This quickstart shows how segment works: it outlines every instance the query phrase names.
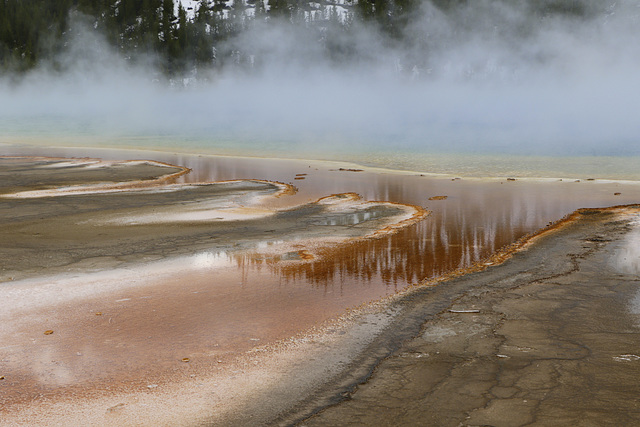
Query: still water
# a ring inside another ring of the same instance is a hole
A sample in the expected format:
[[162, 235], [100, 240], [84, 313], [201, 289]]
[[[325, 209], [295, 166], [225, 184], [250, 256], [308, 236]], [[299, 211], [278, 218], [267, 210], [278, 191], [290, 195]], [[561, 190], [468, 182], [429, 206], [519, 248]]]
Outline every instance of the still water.
[[[563, 217], [576, 209], [636, 203], [640, 200], [640, 185], [635, 182], [613, 182], [582, 175], [582, 179], [566, 178], [538, 179], [476, 178], [452, 175], [428, 175], [379, 169], [368, 169], [355, 172], [341, 169], [357, 169], [358, 165], [323, 162], [264, 158], [226, 157], [141, 151], [96, 150], [91, 148], [0, 147], [0, 154], [30, 154], [60, 156], [90, 156], [115, 159], [148, 158], [191, 168], [191, 172], [180, 178], [178, 182], [202, 182], [238, 179], [256, 179], [290, 183], [298, 188], [297, 194], [269, 202], [282, 207], [311, 202], [331, 194], [353, 192], [368, 200], [388, 201], [426, 207], [432, 212], [428, 219], [388, 237], [348, 245], [339, 249], [337, 255], [296, 268], [280, 269], [276, 266], [264, 266], [284, 280], [304, 278], [314, 285], [336, 286], [336, 282], [354, 281], [362, 286], [378, 289], [367, 296], [375, 298], [426, 278], [432, 278], [485, 258], [498, 249]], [[435, 196], [446, 196], [446, 200], [428, 200]], [[541, 175], [546, 171], [542, 170], [527, 173]], [[303, 180], [295, 175], [305, 174]], [[530, 162], [541, 161], [531, 157]], [[605, 169], [600, 174], [608, 176]]]

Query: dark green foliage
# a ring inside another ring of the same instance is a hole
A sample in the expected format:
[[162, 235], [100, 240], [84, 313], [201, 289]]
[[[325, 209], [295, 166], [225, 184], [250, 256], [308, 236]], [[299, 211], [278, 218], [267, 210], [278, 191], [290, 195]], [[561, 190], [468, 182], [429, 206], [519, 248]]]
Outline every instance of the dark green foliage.
[[23, 70], [33, 67], [39, 58], [50, 58], [58, 52], [61, 47], [56, 42], [60, 37], [67, 26], [68, 11], [72, 4], [72, 0], [61, 0], [57, 1], [37, 0], [26, 1], [16, 0], [0, 0], [0, 66], [6, 69]]
[[[236, 0], [233, 6], [225, 0], [200, 0], [192, 19], [188, 18], [186, 11], [176, 5], [179, 0], [0, 0], [0, 71], [24, 72], [34, 67], [40, 62], [55, 64], [55, 59], [69, 46], [70, 28], [73, 17], [82, 16], [89, 30], [98, 32], [129, 61], [135, 62], [150, 55], [155, 57], [162, 70], [168, 75], [183, 73], [196, 69], [222, 67], [226, 64], [255, 64], [263, 60], [250, 52], [243, 52], [231, 42], [239, 34], [255, 25], [277, 25], [285, 22], [306, 33], [309, 43], [319, 43], [329, 59], [338, 62], [353, 60], [357, 50], [353, 46], [353, 29], [363, 25], [378, 30], [382, 37], [392, 43], [403, 43], [406, 47], [419, 41], [415, 34], [407, 32], [419, 14], [421, 5], [429, 0], [348, 0], [343, 6], [347, 11], [347, 15], [339, 16], [335, 0], [321, 0], [312, 2], [305, 0]], [[486, 0], [498, 4], [515, 5], [526, 11], [535, 19], [545, 19], [551, 16], [581, 18], [597, 12], [614, 0]], [[431, 0], [432, 4], [446, 14], [455, 15], [458, 10], [473, 5], [473, 0]], [[427, 46], [430, 41], [425, 39], [421, 43]]]
[[420, 4], [420, 0], [359, 0], [356, 6], [357, 17], [361, 20], [370, 23], [375, 23], [383, 33], [395, 39], [400, 39], [404, 37], [404, 32], [412, 17], [416, 16]]

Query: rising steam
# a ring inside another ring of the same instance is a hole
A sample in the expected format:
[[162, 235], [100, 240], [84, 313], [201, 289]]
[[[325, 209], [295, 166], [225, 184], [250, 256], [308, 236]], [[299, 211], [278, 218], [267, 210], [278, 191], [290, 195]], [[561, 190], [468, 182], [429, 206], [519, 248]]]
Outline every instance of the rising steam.
[[333, 35], [347, 50], [343, 58], [332, 58], [292, 25], [259, 25], [228, 42], [228, 47], [243, 51], [256, 64], [248, 69], [230, 66], [221, 71], [193, 70], [182, 78], [167, 82], [155, 68], [153, 56], [131, 63], [112, 51], [82, 18], [77, 20], [71, 45], [55, 66], [46, 64], [22, 78], [6, 77], [0, 80], [0, 119], [5, 135], [0, 142], [11, 142], [13, 136], [32, 133], [44, 138], [54, 134], [98, 135], [107, 142], [134, 139], [140, 144], [170, 143], [212, 149], [232, 145], [243, 151], [268, 150], [322, 156], [322, 152], [384, 150], [416, 152], [458, 152], [570, 155], [640, 155], [640, 121], [636, 115], [640, 89], [639, 5], [638, 1], [588, 2], [583, 16], [536, 17], [528, 7], [510, 2], [485, 0], [471, 2], [448, 14], [427, 1], [413, 19], [402, 43], [390, 41], [369, 28], [361, 28], [348, 36]]

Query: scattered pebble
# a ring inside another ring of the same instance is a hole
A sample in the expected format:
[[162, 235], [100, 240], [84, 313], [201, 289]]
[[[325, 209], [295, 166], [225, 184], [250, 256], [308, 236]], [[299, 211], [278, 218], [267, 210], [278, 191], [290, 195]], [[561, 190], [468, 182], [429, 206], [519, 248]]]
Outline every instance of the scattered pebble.
[[614, 195], [619, 196], [617, 195], [621, 195], [621, 192], [615, 192]]
[[478, 313], [481, 311], [478, 309], [449, 309], [448, 311], [451, 313]]
[[100, 316], [104, 313], [100, 312], [96, 312], [95, 314], [96, 316]]
[[431, 198], [430, 196], [428, 200], [445, 200], [449, 197], [447, 196], [432, 196]]
[[148, 387], [147, 388], [151, 389], [156, 388], [159, 386], [156, 384], [150, 384], [146, 386]]
[[181, 359], [181, 361], [186, 363], [190, 361], [190, 358], [186, 357], [184, 358]]
[[507, 181], [516, 181], [516, 178], [507, 178]]
[[43, 333], [46, 335], [50, 335], [54, 333], [54, 331], [52, 330], [47, 330]]
[[116, 405], [108, 408], [106, 413], [110, 413], [118, 411], [123, 409], [126, 405], [124, 403], [120, 403]]

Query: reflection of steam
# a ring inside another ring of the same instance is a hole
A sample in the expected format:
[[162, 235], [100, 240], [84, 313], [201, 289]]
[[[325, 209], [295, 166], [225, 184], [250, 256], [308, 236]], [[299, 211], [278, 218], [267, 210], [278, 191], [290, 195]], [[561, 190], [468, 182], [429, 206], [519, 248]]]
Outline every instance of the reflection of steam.
[[[628, 224], [634, 228], [624, 236], [623, 245], [617, 252], [615, 257], [611, 261], [616, 270], [624, 274], [640, 276], [640, 218], [636, 213], [636, 219]], [[635, 315], [640, 315], [640, 290], [637, 290], [633, 298], [628, 303], [629, 311]], [[640, 320], [636, 320], [636, 326], [640, 327]]]
[[202, 252], [192, 255], [191, 260], [192, 264], [195, 269], [210, 269], [226, 267], [232, 265], [231, 260], [228, 254], [223, 251], [218, 252]]
[[[625, 237], [624, 242], [624, 246], [618, 250], [616, 258], [613, 260], [615, 268], [621, 272], [627, 274], [640, 275], [640, 220], [630, 223], [634, 226], [634, 230], [628, 233]], [[638, 313], [640, 313], [640, 302], [639, 304]]]

